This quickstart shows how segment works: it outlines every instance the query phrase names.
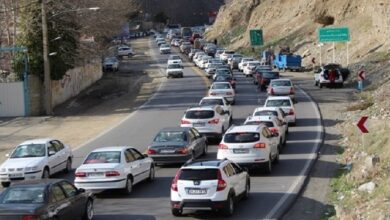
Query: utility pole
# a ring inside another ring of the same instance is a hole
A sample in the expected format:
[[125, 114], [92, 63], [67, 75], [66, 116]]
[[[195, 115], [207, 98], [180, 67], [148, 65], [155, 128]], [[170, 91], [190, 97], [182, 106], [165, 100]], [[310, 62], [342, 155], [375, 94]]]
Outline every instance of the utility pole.
[[44, 103], [46, 115], [52, 115], [52, 97], [51, 84], [51, 80], [50, 63], [48, 53], [49, 55], [48, 34], [47, 20], [46, 9], [46, 0], [42, 0], [41, 4], [42, 24], [43, 47], [43, 52], [44, 74], [44, 89], [45, 87]]

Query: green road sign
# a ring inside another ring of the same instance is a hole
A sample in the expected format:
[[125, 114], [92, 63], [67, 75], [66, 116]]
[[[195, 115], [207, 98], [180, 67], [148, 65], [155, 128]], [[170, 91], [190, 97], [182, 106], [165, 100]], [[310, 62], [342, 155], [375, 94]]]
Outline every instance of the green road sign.
[[341, 27], [343, 28], [320, 28], [318, 32], [318, 36], [319, 42], [345, 42], [350, 41], [350, 39], [349, 28], [345, 27]]
[[263, 45], [263, 33], [261, 29], [257, 29], [257, 30], [252, 29], [251, 31], [250, 29], [250, 41], [252, 46], [259, 46]]

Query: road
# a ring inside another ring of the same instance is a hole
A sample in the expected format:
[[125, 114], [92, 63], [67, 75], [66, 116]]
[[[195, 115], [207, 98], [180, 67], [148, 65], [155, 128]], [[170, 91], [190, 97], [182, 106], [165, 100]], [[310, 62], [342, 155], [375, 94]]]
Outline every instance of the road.
[[[295, 199], [316, 156], [316, 152], [321, 144], [323, 132], [320, 114], [316, 105], [302, 90], [297, 89], [297, 127], [290, 127], [287, 144], [280, 157], [280, 163], [274, 166], [271, 175], [256, 175], [251, 177], [251, 194], [249, 199], [238, 204], [234, 216], [230, 219], [262, 219], [279, 218], [290, 206]], [[92, 140], [74, 151], [75, 158], [73, 167], [79, 166], [86, 154], [97, 147], [120, 145], [132, 145], [141, 151], [145, 150], [153, 137], [162, 127], [178, 126], [181, 118], [186, 108], [192, 105], [196, 105], [206, 93], [207, 87], [200, 71], [187, 62], [184, 71], [184, 79], [170, 79], [163, 82], [157, 93], [147, 102], [118, 125]], [[120, 191], [107, 191], [99, 194], [95, 204], [95, 220], [108, 219], [112, 220], [145, 219], [173, 219], [170, 210], [169, 194], [171, 181], [179, 166], [157, 167], [156, 180], [151, 183], [142, 183], [134, 187], [133, 192], [130, 196], [121, 195]], [[236, 104], [233, 108], [234, 124], [240, 124], [254, 109], [265, 101], [266, 96], [264, 92], [259, 92], [250, 80], [237, 72], [237, 93]], [[155, 45], [151, 43], [151, 51], [156, 59], [148, 65], [164, 66], [168, 55], [159, 55]], [[189, 213], [186, 217], [176, 219], [217, 219], [218, 215], [208, 212], [200, 212], [198, 213]], [[216, 158], [217, 145], [210, 145], [207, 158]], [[64, 176], [59, 175], [60, 178], [74, 179], [72, 175]]]

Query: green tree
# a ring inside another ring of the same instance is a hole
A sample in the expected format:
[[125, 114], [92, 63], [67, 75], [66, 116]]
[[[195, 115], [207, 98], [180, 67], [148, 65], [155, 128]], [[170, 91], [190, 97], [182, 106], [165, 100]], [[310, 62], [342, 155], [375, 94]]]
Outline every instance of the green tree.
[[164, 12], [159, 12], [159, 13], [155, 15], [153, 21], [157, 23], [162, 23], [166, 24], [169, 18]]

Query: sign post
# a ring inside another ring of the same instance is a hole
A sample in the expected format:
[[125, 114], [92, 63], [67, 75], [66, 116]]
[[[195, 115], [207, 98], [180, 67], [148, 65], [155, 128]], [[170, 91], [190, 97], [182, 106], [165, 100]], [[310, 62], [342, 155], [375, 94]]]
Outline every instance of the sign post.
[[253, 50], [255, 46], [260, 46], [264, 44], [263, 37], [263, 33], [262, 29], [251, 29], [250, 32], [250, 41], [251, 45], [253, 48]]
[[345, 27], [340, 27], [336, 28], [320, 28], [318, 31], [318, 36], [319, 42], [324, 42], [322, 43], [331, 42], [333, 43], [333, 54], [332, 58], [334, 59], [332, 61], [334, 64], [335, 60], [335, 42], [347, 42], [347, 67], [349, 64], [349, 54], [348, 41], [350, 41], [350, 37], [349, 28]]
[[361, 67], [358, 73], [358, 89], [361, 93], [363, 90], [363, 82], [365, 78], [365, 69], [364, 71], [363, 67]]

